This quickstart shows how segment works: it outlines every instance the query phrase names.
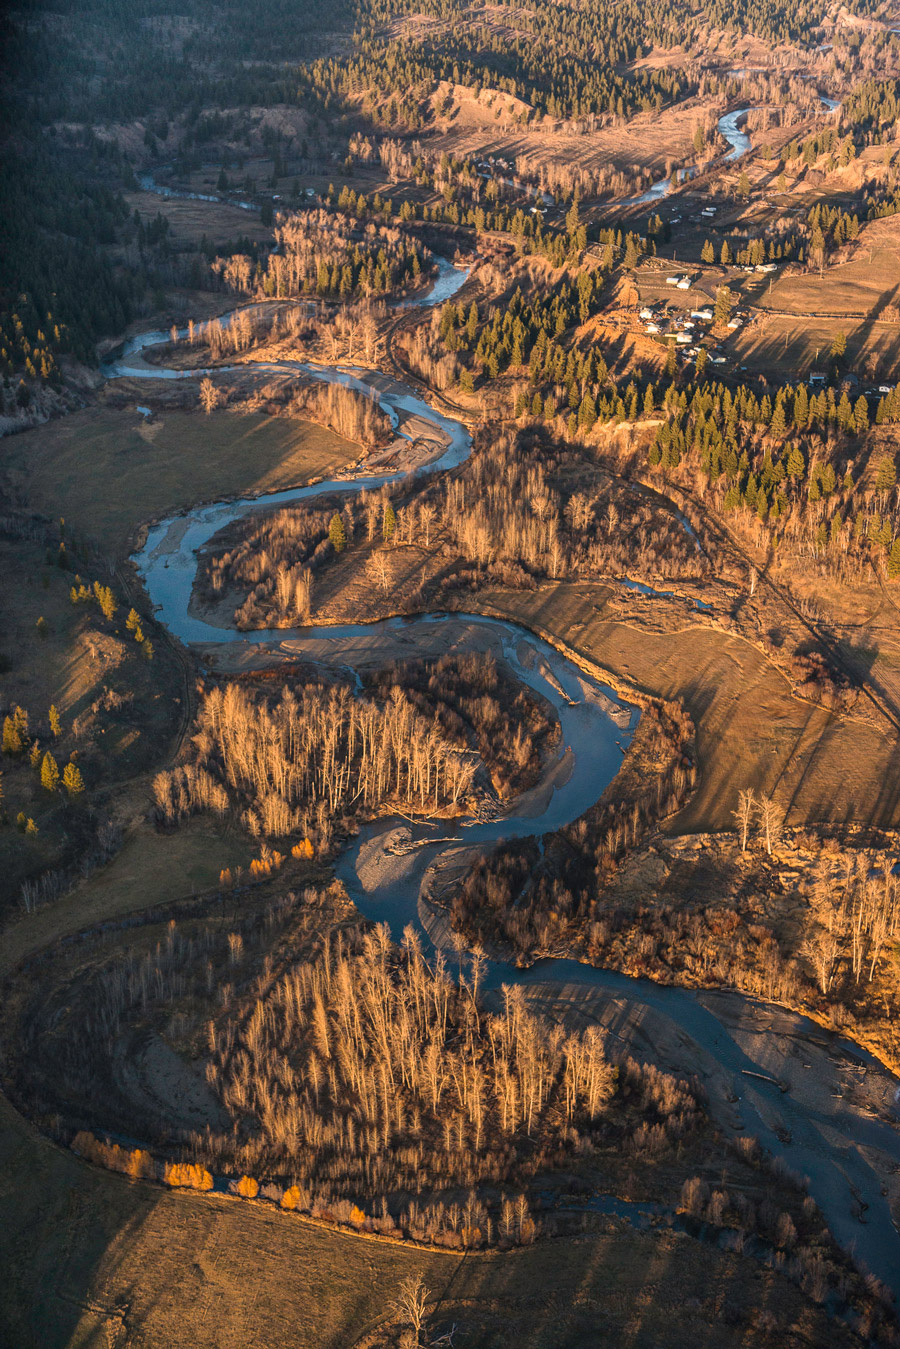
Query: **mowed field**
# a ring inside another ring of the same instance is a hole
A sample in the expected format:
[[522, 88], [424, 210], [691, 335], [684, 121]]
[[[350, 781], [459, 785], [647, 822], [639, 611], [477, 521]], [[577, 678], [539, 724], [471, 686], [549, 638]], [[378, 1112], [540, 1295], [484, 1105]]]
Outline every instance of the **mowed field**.
[[[697, 727], [701, 782], [690, 804], [668, 825], [673, 833], [731, 830], [739, 791], [747, 788], [774, 796], [790, 825], [845, 820], [896, 826], [900, 819], [900, 745], [896, 737], [854, 715], [840, 717], [792, 695], [789, 682], [753, 644], [684, 615], [684, 626], [674, 631], [654, 631], [611, 615], [595, 586], [560, 583], [523, 593], [496, 592], [482, 597], [488, 608], [553, 637], [644, 692], [685, 703]], [[647, 599], [644, 604], [658, 607], [661, 601]]]
[[32, 509], [65, 519], [72, 528], [88, 534], [104, 549], [121, 558], [126, 555], [135, 532], [141, 524], [198, 503], [238, 495], [275, 491], [307, 482], [360, 457], [360, 447], [313, 423], [258, 414], [203, 413], [164, 410], [148, 424], [136, 410], [89, 408], [6, 441], [6, 468], [12, 485], [21, 489]]
[[752, 368], [775, 368], [788, 377], [807, 376], [812, 369], [826, 369], [830, 348], [836, 332], [843, 332], [847, 339], [846, 366], [861, 377], [895, 382], [900, 353], [900, 273], [900, 216], [867, 223], [849, 260], [825, 269], [821, 275], [815, 272], [781, 276], [756, 299], [756, 318], [734, 336], [727, 345], [738, 361]]

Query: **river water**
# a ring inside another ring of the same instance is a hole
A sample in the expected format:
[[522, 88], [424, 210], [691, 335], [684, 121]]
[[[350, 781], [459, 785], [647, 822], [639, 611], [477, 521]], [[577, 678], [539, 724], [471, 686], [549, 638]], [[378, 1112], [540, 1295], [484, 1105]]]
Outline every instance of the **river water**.
[[[748, 107], [734, 110], [722, 116], [717, 125], [719, 133], [727, 140], [731, 148], [724, 158], [726, 162], [735, 160], [752, 148], [752, 142], [748, 134], [739, 128], [738, 123], [752, 110]], [[649, 189], [639, 196], [627, 199], [623, 204], [629, 205], [648, 204], [666, 197], [672, 190], [672, 177], [666, 177], [651, 185]], [[697, 168], [689, 168], [678, 171], [677, 179], [679, 183], [695, 175]]]
[[[361, 912], [373, 920], [387, 922], [396, 938], [409, 923], [429, 940], [442, 940], [420, 895], [427, 869], [463, 845], [489, 847], [507, 839], [541, 836], [580, 817], [599, 797], [614, 776], [637, 723], [638, 712], [606, 685], [530, 632], [505, 622], [476, 615], [430, 615], [371, 624], [243, 633], [211, 625], [191, 611], [190, 602], [197, 566], [197, 552], [228, 524], [251, 513], [323, 495], [377, 488], [394, 473], [331, 480], [262, 497], [203, 506], [152, 525], [135, 561], [159, 620], [186, 644], [244, 644], [250, 653], [266, 646], [282, 660], [292, 655], [346, 670], [433, 650], [436, 627], [444, 650], [493, 649], [519, 679], [554, 705], [561, 726], [561, 744], [541, 783], [493, 821], [459, 821], [448, 838], [447, 824], [403, 822], [406, 850], [386, 868], [371, 863], [385, 858], [387, 840], [397, 834], [397, 819], [366, 826], [339, 859], [336, 868]], [[493, 960], [483, 986], [490, 991], [514, 983], [621, 1000], [631, 1008], [664, 1017], [733, 1083], [734, 1107], [743, 1129], [809, 1179], [809, 1188], [837, 1238], [889, 1286], [900, 1289], [900, 1242], [876, 1171], [863, 1150], [874, 1147], [900, 1163], [900, 1133], [889, 1124], [861, 1113], [842, 1100], [826, 1109], [796, 1081], [786, 1094], [775, 1084], [745, 1077], [746, 1073], [770, 1074], [767, 1058], [744, 1047], [747, 1042], [695, 993], [564, 960], [543, 960], [525, 971]], [[318, 378], [346, 382], [377, 400], [394, 419], [407, 412], [427, 418], [447, 449], [421, 473], [437, 473], [464, 462], [472, 448], [469, 432], [402, 383], [369, 370], [302, 365]], [[103, 369], [108, 378], [129, 374], [158, 378], [196, 377], [196, 373], [143, 365], [138, 356], [144, 347], [168, 340], [164, 332], [133, 338]], [[424, 303], [438, 303], [464, 285], [467, 273], [446, 263]], [[848, 1064], [876, 1067], [874, 1059], [849, 1042], [835, 1042], [831, 1051]], [[746, 139], [736, 128], [742, 109], [728, 115], [735, 156]], [[801, 1016], [791, 1017], [797, 1035], [813, 1029]], [[866, 1204], [865, 1222], [856, 1220], [856, 1195]], [[291, 363], [261, 365], [261, 375]], [[761, 1005], [732, 994], [747, 1010]]]

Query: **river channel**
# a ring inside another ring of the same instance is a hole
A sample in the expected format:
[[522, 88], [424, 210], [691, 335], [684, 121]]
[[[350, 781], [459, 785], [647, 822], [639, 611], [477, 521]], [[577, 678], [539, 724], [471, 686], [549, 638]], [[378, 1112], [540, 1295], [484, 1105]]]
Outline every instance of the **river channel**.
[[[159, 620], [181, 642], [203, 648], [203, 655], [240, 644], [257, 658], [264, 647], [281, 661], [290, 656], [351, 672], [383, 661], [434, 652], [436, 632], [445, 651], [493, 650], [517, 678], [551, 702], [561, 723], [561, 744], [541, 783], [492, 820], [462, 821], [455, 825], [403, 822], [404, 850], [386, 868], [372, 865], [373, 856], [382, 858], [398, 832], [398, 819], [367, 825], [339, 860], [337, 870], [361, 912], [373, 920], [387, 922], [395, 938], [411, 923], [428, 941], [441, 939], [420, 900], [425, 872], [464, 844], [489, 847], [509, 838], [540, 837], [576, 819], [597, 800], [616, 773], [640, 714], [608, 686], [533, 634], [515, 625], [477, 615], [435, 614], [371, 624], [244, 632], [213, 626], [190, 609], [198, 554], [225, 525], [252, 513], [322, 496], [376, 488], [398, 475], [368, 473], [258, 497], [203, 506], [152, 525], [134, 560]], [[702, 1064], [727, 1084], [734, 1130], [754, 1135], [764, 1147], [809, 1179], [809, 1189], [838, 1240], [891, 1288], [900, 1290], [900, 1239], [870, 1149], [900, 1166], [900, 1132], [888, 1121], [888, 1101], [879, 1116], [860, 1112], [838, 1092], [823, 1093], [807, 1072], [773, 1072], [776, 1050], [740, 1024], [775, 1018], [797, 1044], [823, 1033], [802, 1017], [737, 994], [704, 995], [565, 960], [544, 960], [525, 970], [493, 960], [483, 986], [489, 991], [513, 983], [564, 992], [570, 998], [617, 1000], [634, 1015], [661, 1018], [694, 1048], [698, 1072]], [[297, 364], [315, 378], [349, 383], [380, 403], [396, 426], [407, 413], [427, 420], [446, 449], [421, 473], [437, 473], [464, 462], [471, 450], [469, 431], [401, 382], [374, 371]], [[171, 370], [142, 362], [141, 349], [167, 341], [166, 333], [149, 333], [128, 342], [103, 368], [108, 379], [130, 374], [144, 378], [197, 377], [198, 371]], [[828, 1056], [848, 1072], [873, 1072], [892, 1094], [898, 1085], [872, 1057], [851, 1042], [832, 1038]], [[443, 261], [435, 285], [417, 303], [439, 303], [464, 285], [467, 272]], [[736, 138], [738, 121], [746, 109], [727, 114]], [[260, 364], [260, 376], [292, 364]]]

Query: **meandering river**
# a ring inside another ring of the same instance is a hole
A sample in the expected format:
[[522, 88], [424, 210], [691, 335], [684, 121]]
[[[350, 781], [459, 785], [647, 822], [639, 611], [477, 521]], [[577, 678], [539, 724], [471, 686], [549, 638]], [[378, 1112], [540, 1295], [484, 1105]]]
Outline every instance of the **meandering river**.
[[[433, 615], [371, 624], [243, 633], [214, 626], [191, 610], [191, 596], [197, 568], [197, 552], [231, 521], [280, 505], [379, 486], [398, 475], [369, 473], [243, 500], [207, 505], [153, 524], [135, 561], [159, 620], [183, 643], [254, 653], [263, 649], [350, 670], [377, 662], [434, 650], [436, 629], [446, 650], [493, 649], [521, 681], [550, 701], [560, 719], [561, 744], [541, 783], [494, 820], [459, 823], [448, 842], [448, 827], [408, 822], [401, 850], [386, 847], [399, 828], [397, 819], [365, 827], [336, 867], [362, 913], [388, 923], [396, 938], [410, 922], [430, 939], [442, 940], [420, 895], [426, 871], [462, 845], [490, 846], [506, 839], [544, 835], [580, 817], [613, 779], [637, 722], [638, 712], [599, 679], [532, 634], [512, 624], [475, 615]], [[900, 1241], [872, 1154], [874, 1150], [900, 1165], [900, 1131], [884, 1118], [861, 1112], [839, 1093], [827, 1092], [770, 1039], [759, 1035], [759, 1023], [775, 1017], [791, 1045], [823, 1034], [803, 1018], [736, 995], [701, 995], [565, 960], [544, 960], [524, 971], [494, 960], [483, 985], [488, 990], [515, 983], [586, 1000], [615, 1000], [629, 1011], [631, 1028], [645, 1016], [664, 1019], [686, 1046], [686, 1061], [727, 1089], [734, 1130], [745, 1130], [809, 1180], [809, 1188], [838, 1240], [889, 1286], [900, 1289]], [[422, 473], [437, 473], [464, 461], [472, 448], [468, 431], [401, 382], [369, 370], [302, 365], [318, 379], [343, 381], [378, 401], [396, 424], [405, 413], [426, 419], [446, 448]], [[149, 333], [130, 341], [103, 368], [107, 377], [184, 378], [198, 374], [143, 364], [142, 348], [167, 341], [166, 333]], [[841, 1071], [872, 1072], [892, 1093], [897, 1085], [871, 1057], [855, 1045], [835, 1038], [827, 1048]], [[438, 303], [460, 288], [467, 273], [444, 262], [434, 286], [418, 303]], [[728, 115], [734, 155], [739, 154], [737, 123], [745, 109]], [[292, 363], [260, 364], [261, 376]], [[784, 1092], [774, 1078], [788, 1082]]]
[[[719, 132], [731, 147], [724, 157], [725, 162], [733, 161], [751, 149], [752, 143], [750, 136], [737, 125], [752, 110], [748, 107], [737, 109], [725, 114], [718, 120], [717, 127]], [[626, 200], [624, 204], [629, 205], [648, 204], [666, 197], [672, 190], [673, 180], [670, 175], [651, 185], [643, 194]], [[694, 177], [697, 171], [695, 166], [676, 171], [676, 181], [680, 183]]]

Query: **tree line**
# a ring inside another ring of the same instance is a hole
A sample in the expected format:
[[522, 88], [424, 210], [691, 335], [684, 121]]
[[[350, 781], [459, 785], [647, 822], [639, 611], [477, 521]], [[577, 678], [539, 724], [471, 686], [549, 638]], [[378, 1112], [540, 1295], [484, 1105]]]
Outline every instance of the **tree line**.
[[[870, 559], [893, 575], [900, 575], [900, 548], [896, 547], [900, 516], [896, 495], [897, 469], [892, 455], [872, 453], [868, 473], [860, 472], [860, 448], [869, 424], [869, 406], [862, 395], [853, 404], [845, 391], [838, 398], [833, 386], [811, 395], [804, 385], [786, 386], [760, 398], [743, 385], [734, 390], [722, 385], [704, 384], [678, 390], [672, 385], [663, 399], [669, 417], [658, 429], [647, 456], [651, 467], [676, 477], [699, 467], [711, 487], [717, 509], [731, 513], [764, 536], [776, 535], [797, 554], [806, 553], [839, 569], [859, 570]], [[896, 415], [894, 393], [880, 401], [878, 414], [882, 423]]]

